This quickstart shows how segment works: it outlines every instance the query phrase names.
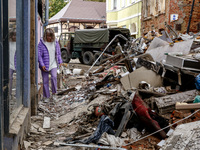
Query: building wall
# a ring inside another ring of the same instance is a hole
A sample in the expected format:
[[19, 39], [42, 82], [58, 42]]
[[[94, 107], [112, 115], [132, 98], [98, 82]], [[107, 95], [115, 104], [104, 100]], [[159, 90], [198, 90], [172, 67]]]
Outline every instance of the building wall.
[[[175, 26], [175, 24], [181, 24], [181, 28], [180, 32], [183, 33], [187, 31], [187, 27], [189, 22], [189, 18], [191, 10], [191, 8], [193, 0], [173, 0], [175, 1], [171, 1], [170, 6], [170, 14], [176, 13], [179, 14], [179, 18], [176, 22], [172, 23], [172, 26]], [[198, 29], [198, 25], [200, 22], [200, 1], [198, 0], [196, 0], [194, 6], [192, 17], [190, 25], [190, 31], [195, 33], [200, 31], [200, 29]]]
[[132, 36], [139, 37], [140, 35], [141, 17], [141, 13], [142, 1], [140, 0], [107, 0], [107, 22], [106, 22], [108, 27], [110, 28], [115, 27], [119, 27], [126, 28], [130, 29], [131, 33]]
[[[150, 2], [148, 0], [144, 0], [143, 2], [142, 9], [142, 15], [141, 19], [142, 25], [141, 31], [143, 35], [144, 34], [148, 32], [153, 30], [157, 31], [162, 28], [165, 29], [165, 22], [169, 25], [175, 30], [179, 33], [185, 33], [187, 30], [192, 3], [193, 0], [166, 0], [154, 0]], [[190, 26], [190, 31], [193, 32], [199, 32], [198, 25], [200, 22], [200, 11], [199, 7], [200, 5], [199, 1], [195, 1], [194, 9]], [[178, 19], [174, 21], [171, 20], [171, 15], [174, 15], [172, 14], [176, 14], [178, 15]]]
[[[62, 32], [70, 32], [68, 31], [72, 32], [74, 31], [73, 28], [73, 27], [77, 27], [77, 29], [85, 29], [84, 25], [83, 24], [85, 23], [76, 23], [70, 22], [69, 25], [66, 21], [65, 23], [62, 23], [62, 30], [61, 27], [61, 23], [50, 24], [46, 27], [49, 28], [53, 28], [55, 32], [55, 35], [57, 39], [58, 40], [61, 33]], [[95, 28], [101, 28], [102, 24], [88, 23], [85, 24], [88, 26], [93, 26]], [[57, 30], [58, 31], [55, 31], [55, 27]]]
[[[30, 129], [31, 119], [31, 88], [30, 83], [31, 85], [31, 77], [36, 76], [31, 74], [30, 73], [30, 61], [31, 63], [30, 56], [30, 45], [34, 44], [36, 48], [38, 44], [34, 41], [31, 41], [30, 34], [34, 30], [31, 30], [31, 24], [37, 24], [37, 28], [35, 32], [34, 37], [40, 39], [43, 31], [42, 29], [43, 25], [41, 21], [36, 19], [32, 20], [31, 17], [31, 9], [35, 8], [35, 12], [37, 15], [37, 9], [34, 7], [31, 8], [31, 1], [29, 0], [25, 0], [21, 1], [17, 1], [16, 5], [13, 6], [13, 2], [11, 5], [12, 6], [18, 8], [16, 18], [17, 22], [16, 31], [17, 39], [16, 44], [17, 42], [16, 53], [16, 70], [17, 74], [16, 81], [16, 85], [17, 89], [15, 94], [17, 102], [20, 102], [17, 109], [15, 111], [14, 115], [10, 115], [10, 107], [9, 103], [4, 102], [11, 102], [11, 98], [9, 95], [9, 90], [6, 94], [5, 89], [2, 96], [2, 91], [0, 88], [0, 102], [4, 101], [3, 105], [2, 105], [0, 110], [1, 114], [5, 114], [5, 118], [0, 119], [0, 124], [4, 124], [4, 129], [0, 128], [1, 135], [3, 132], [3, 137], [0, 138], [1, 148], [0, 149], [11, 150], [17, 150], [22, 149], [24, 140], [28, 133]], [[10, 13], [4, 13], [4, 22], [0, 26], [1, 29], [5, 29], [1, 33], [1, 34], [5, 32], [6, 37], [9, 35], [8, 26], [9, 16], [5, 16]], [[3, 69], [4, 73], [7, 69], [6, 64], [10, 64], [9, 59], [7, 59], [1, 55], [0, 56], [3, 61], [4, 65], [0, 65], [0, 81], [1, 79], [5, 80], [5, 76], [2, 77], [2, 73], [1, 70]], [[7, 56], [9, 56], [8, 51], [9, 47], [6, 48], [6, 44], [1, 44], [5, 55], [7, 51]], [[4, 38], [4, 41], [0, 41], [3, 43], [10, 43], [8, 38]], [[4, 11], [7, 12], [10, 7], [3, 7]], [[38, 1], [32, 1], [37, 7]], [[8, 6], [8, 1], [5, 1], [4, 6]], [[37, 49], [35, 55], [33, 59], [37, 58]], [[5, 128], [8, 128], [8, 131], [5, 131]], [[2, 7], [2, 0], [0, 4]], [[34, 94], [37, 95], [37, 92]], [[3, 84], [0, 85], [3, 86]]]

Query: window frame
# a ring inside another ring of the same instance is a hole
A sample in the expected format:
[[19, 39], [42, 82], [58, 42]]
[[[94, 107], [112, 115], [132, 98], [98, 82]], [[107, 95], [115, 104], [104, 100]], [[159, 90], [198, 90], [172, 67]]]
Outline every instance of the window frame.
[[[18, 90], [16, 92], [16, 96], [19, 101], [18, 106], [16, 109], [20, 109], [22, 104], [24, 108], [25, 107], [30, 108], [30, 0], [17, 0], [16, 7], [16, 19], [16, 35], [17, 37], [16, 42], [17, 44], [16, 49], [18, 49], [18, 51], [16, 51], [17, 62], [16, 63], [17, 79], [16, 84]], [[4, 118], [3, 122], [4, 126], [4, 134], [8, 136], [11, 124], [9, 99], [9, 91], [10, 90], [6, 89], [3, 94], [4, 108], [3, 110]], [[3, 31], [4, 37], [9, 35], [9, 23], [8, 25], [9, 18], [8, 14], [9, 6], [9, 1], [5, 0], [3, 4], [4, 4], [3, 11], [4, 12], [3, 19], [4, 17], [3, 24]], [[4, 64], [2, 68], [4, 73], [3, 81], [5, 79], [6, 82], [3, 84], [8, 86], [9, 82], [9, 58], [7, 59], [3, 57], [3, 62]], [[4, 43], [3, 47], [4, 53], [8, 58], [9, 56], [9, 38], [4, 38]], [[0, 71], [0, 75], [1, 77], [1, 73]], [[17, 116], [17, 114], [14, 115]], [[0, 95], [1, 97], [1, 92]]]

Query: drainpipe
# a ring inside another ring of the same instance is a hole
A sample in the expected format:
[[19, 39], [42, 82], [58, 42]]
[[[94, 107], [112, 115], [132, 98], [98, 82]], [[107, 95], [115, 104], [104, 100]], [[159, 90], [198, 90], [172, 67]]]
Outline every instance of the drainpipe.
[[44, 27], [46, 27], [48, 25], [49, 15], [49, 0], [46, 0], [45, 3], [45, 22], [43, 26]]
[[187, 35], [189, 32], [190, 24], [192, 17], [193, 10], [194, 6], [195, 0], [193, 0], [193, 1], [190, 14], [189, 19], [189, 21], [187, 29]]

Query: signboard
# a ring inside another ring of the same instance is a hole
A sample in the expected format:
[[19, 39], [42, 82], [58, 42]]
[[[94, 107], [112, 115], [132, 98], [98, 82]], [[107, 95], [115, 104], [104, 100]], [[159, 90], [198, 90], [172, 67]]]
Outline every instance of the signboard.
[[170, 22], [172, 22], [176, 20], [178, 20], [178, 14], [171, 14], [170, 17]]

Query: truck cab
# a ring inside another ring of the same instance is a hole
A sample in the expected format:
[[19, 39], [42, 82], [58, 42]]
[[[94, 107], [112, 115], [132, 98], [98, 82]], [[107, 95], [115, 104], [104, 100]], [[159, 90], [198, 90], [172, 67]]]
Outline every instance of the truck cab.
[[61, 33], [60, 37], [59, 38], [59, 42], [61, 50], [61, 55], [63, 62], [68, 63], [70, 61], [73, 48], [73, 44], [74, 32], [67, 32], [65, 33]]

